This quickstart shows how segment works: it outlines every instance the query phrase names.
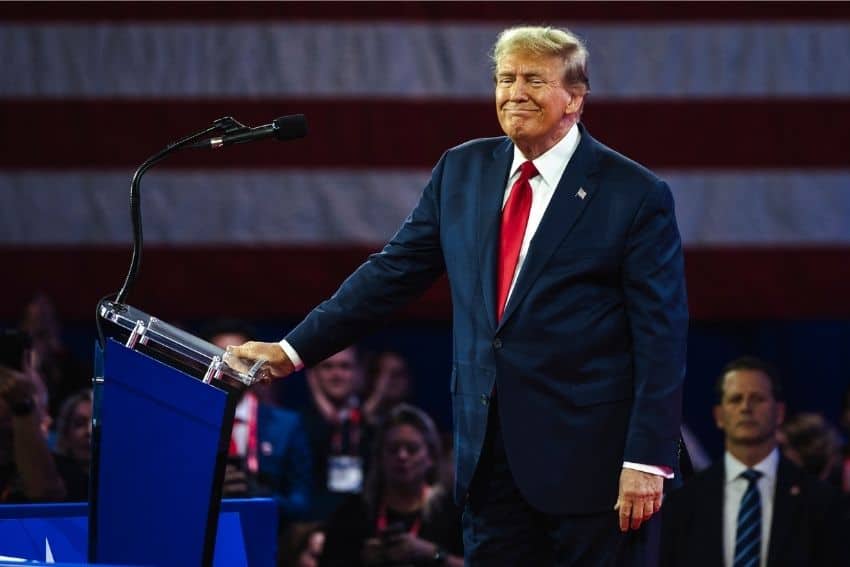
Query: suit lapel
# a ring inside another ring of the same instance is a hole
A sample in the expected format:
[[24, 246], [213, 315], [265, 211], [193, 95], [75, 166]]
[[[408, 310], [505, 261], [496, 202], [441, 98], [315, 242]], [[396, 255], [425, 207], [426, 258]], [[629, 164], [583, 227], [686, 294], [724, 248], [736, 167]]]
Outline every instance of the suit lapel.
[[772, 522], [770, 529], [768, 553], [768, 564], [773, 564], [781, 562], [784, 546], [789, 541], [793, 540], [794, 536], [792, 532], [792, 519], [795, 515], [794, 510], [798, 503], [800, 491], [798, 472], [784, 458], [780, 458], [777, 470], [777, 477], [773, 503]]
[[597, 168], [597, 143], [580, 124], [580, 143], [566, 168], [530, 245], [529, 250], [499, 326], [504, 325], [540, 274], [554, 251], [570, 231], [581, 214], [593, 197], [597, 184], [594, 174]]
[[478, 227], [480, 278], [485, 309], [492, 328], [496, 329], [496, 280], [498, 239], [504, 191], [513, 157], [513, 144], [507, 139], [493, 153], [492, 160], [486, 165], [479, 190]]

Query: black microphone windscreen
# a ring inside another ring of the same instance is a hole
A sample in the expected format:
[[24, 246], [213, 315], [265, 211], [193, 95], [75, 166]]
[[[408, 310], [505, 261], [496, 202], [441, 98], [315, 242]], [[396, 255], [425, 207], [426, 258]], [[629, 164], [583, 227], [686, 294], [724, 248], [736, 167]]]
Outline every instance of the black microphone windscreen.
[[307, 135], [306, 117], [302, 114], [296, 114], [277, 118], [272, 122], [276, 127], [275, 134], [275, 138], [279, 140], [287, 140], [301, 138]]

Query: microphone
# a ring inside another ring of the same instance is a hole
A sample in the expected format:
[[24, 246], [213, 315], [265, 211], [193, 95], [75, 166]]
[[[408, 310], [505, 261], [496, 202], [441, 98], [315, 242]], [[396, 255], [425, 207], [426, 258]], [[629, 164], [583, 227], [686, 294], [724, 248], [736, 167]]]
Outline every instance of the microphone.
[[250, 142], [270, 138], [281, 141], [301, 138], [307, 135], [306, 119], [303, 113], [276, 118], [272, 123], [242, 130], [237, 130], [231, 133], [201, 141], [191, 145], [192, 148], [199, 148], [218, 149], [224, 146]]

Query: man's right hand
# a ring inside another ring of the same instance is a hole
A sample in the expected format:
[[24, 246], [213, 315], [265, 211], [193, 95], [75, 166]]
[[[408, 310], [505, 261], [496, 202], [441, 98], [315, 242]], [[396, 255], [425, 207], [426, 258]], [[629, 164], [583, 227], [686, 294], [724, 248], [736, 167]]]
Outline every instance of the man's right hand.
[[282, 348], [279, 343], [270, 343], [253, 341], [249, 341], [239, 346], [228, 347], [228, 351], [237, 357], [254, 361], [262, 359], [267, 361], [269, 366], [271, 377], [276, 378], [281, 378], [290, 374], [295, 371], [295, 367]]

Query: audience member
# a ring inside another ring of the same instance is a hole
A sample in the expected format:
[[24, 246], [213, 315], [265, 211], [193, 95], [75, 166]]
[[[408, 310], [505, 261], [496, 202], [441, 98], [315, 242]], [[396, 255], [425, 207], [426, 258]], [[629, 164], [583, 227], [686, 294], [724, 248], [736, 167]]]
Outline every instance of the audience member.
[[49, 415], [55, 419], [64, 400], [74, 393], [91, 386], [91, 372], [86, 370], [71, 354], [63, 343], [60, 323], [52, 302], [46, 295], [37, 294], [26, 307], [19, 328], [29, 336], [38, 361], [38, 371], [49, 393]]
[[306, 376], [310, 394], [309, 400], [297, 409], [301, 415], [313, 456], [313, 504], [311, 520], [323, 522], [327, 520], [348, 494], [361, 492], [369, 448], [370, 430], [363, 422], [356, 392], [361, 378], [361, 370], [357, 353], [352, 346], [328, 358], [306, 371]]
[[403, 403], [391, 411], [378, 430], [366, 489], [361, 495], [351, 496], [342, 505], [328, 524], [320, 566], [430, 565], [463, 565], [462, 533], [459, 513], [448, 490], [437, 484], [441, 452], [438, 434], [432, 421], [423, 411]]
[[318, 567], [322, 550], [324, 546], [325, 536], [322, 524], [318, 523], [306, 523], [301, 526], [301, 530], [296, 535], [297, 540], [293, 548], [293, 560], [285, 564], [294, 567]]
[[88, 500], [89, 477], [91, 461], [92, 414], [93, 408], [91, 389], [84, 389], [65, 400], [60, 409], [57, 421], [57, 439], [54, 457], [58, 473], [62, 478], [67, 491], [66, 501], [84, 501]]
[[[309, 513], [311, 501], [311, 460], [307, 437], [297, 413], [275, 407], [268, 402], [268, 392], [259, 384], [245, 390], [236, 408], [230, 446], [230, 456], [225, 472], [223, 494], [230, 497], [263, 496], [273, 497], [277, 502], [281, 517], [281, 525], [304, 518]], [[251, 332], [244, 327], [234, 324], [227, 325], [221, 322], [209, 338], [210, 342], [222, 348], [241, 343], [252, 338]]]
[[838, 488], [840, 483], [841, 441], [838, 431], [820, 414], [803, 412], [797, 414], [783, 423], [779, 433], [779, 438], [783, 455], [788, 459], [806, 471], [822, 480], [826, 481]]
[[714, 410], [716, 425], [724, 432], [726, 452], [723, 458], [687, 482], [684, 487], [669, 494], [663, 505], [662, 565], [696, 567], [705, 566], [747, 567], [791, 565], [839, 565], [839, 530], [843, 529], [840, 507], [836, 492], [780, 455], [777, 446], [777, 432], [785, 413], [781, 386], [776, 374], [767, 364], [753, 357], [743, 357], [730, 362], [724, 369], [717, 383], [718, 400]]
[[47, 431], [50, 421], [47, 415], [47, 391], [36, 369], [37, 356], [29, 347], [26, 337], [18, 333], [3, 332], [0, 336], [0, 502], [54, 501], [64, 499], [66, 493], [64, 484], [58, 473], [47, 443]]
[[412, 378], [407, 361], [400, 353], [393, 351], [384, 351], [379, 353], [371, 360], [366, 376], [362, 409], [364, 418], [372, 425], [378, 425], [383, 419], [396, 405], [409, 400], [412, 388]]

